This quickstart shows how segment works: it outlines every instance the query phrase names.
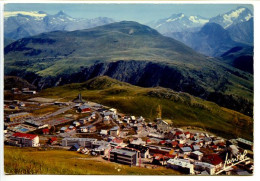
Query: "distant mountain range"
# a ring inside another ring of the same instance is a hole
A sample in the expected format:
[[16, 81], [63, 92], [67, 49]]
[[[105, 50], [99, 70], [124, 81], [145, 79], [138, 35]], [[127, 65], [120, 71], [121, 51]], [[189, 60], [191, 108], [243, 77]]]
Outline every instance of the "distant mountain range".
[[[252, 46], [253, 42], [253, 13], [247, 8], [243, 7], [239, 7], [228, 12], [209, 19], [197, 15], [189, 16], [182, 13], [170, 15], [170, 17], [150, 22], [148, 25], [163, 34], [163, 35], [171, 37], [180, 41], [191, 47], [195, 50], [206, 55], [213, 56], [213, 57], [220, 56], [231, 48], [238, 46], [244, 46], [243, 44]], [[61, 11], [54, 15], [50, 15], [42, 11], [36, 12], [27, 12], [23, 11], [11, 12], [6, 11], [5, 14], [5, 19], [4, 23], [5, 27], [5, 46], [15, 40], [25, 37], [29, 37], [40, 33], [60, 30], [71, 31], [85, 29], [107, 24], [115, 22], [115, 20], [106, 17], [102, 17], [91, 19], [73, 18]], [[216, 26], [216, 24], [222, 26], [222, 28]], [[212, 31], [214, 28], [214, 35]]]
[[4, 34], [5, 38], [10, 39], [18, 40], [18, 39], [35, 35], [45, 32], [48, 32], [60, 30], [70, 31], [90, 28], [111, 23], [115, 22], [113, 19], [105, 17], [100, 17], [92, 19], [77, 18], [73, 18], [61, 11], [54, 15], [50, 15], [42, 11], [36, 12], [28, 12], [22, 11], [10, 12], [6, 11], [8, 12], [4, 12], [4, 23], [5, 29]]
[[136, 22], [126, 21], [106, 25], [84, 30], [70, 31], [57, 31], [41, 34], [16, 41], [5, 47], [5, 75], [13, 75], [21, 77], [39, 88], [51, 87], [76, 82], [83, 82], [94, 77], [102, 75], [106, 75], [118, 80], [145, 87], [153, 87], [160, 86], [172, 89], [176, 91], [187, 92], [193, 95], [208, 100], [213, 101], [222, 106], [233, 109], [248, 115], [252, 115], [253, 87], [253, 75], [232, 67], [216, 59], [207, 57], [194, 51], [189, 47], [178, 41], [164, 36], [159, 33], [155, 30], [149, 27]]
[[235, 9], [228, 12], [209, 19], [196, 16], [186, 16], [183, 14], [178, 14], [171, 17], [160, 20], [150, 24], [150, 26], [154, 28], [166, 36], [174, 38], [182, 42], [191, 47], [195, 50], [200, 52], [206, 55], [213, 56], [219, 56], [230, 49], [236, 46], [246, 46], [244, 44], [252, 46], [253, 42], [253, 15], [251, 11], [247, 8], [243, 7], [239, 7]]

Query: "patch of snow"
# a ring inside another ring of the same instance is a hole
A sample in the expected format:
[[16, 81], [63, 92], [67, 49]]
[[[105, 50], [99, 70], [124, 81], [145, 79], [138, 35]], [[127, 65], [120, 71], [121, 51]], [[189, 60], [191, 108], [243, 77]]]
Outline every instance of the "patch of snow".
[[248, 14], [245, 18], [246, 22], [247, 21], [253, 17], [251, 14]]
[[172, 19], [171, 18], [166, 20], [166, 22], [171, 22], [182, 19], [184, 16], [184, 14], [181, 14], [181, 16], [176, 18]]
[[228, 24], [225, 28], [229, 26], [233, 23], [232, 19], [239, 17], [240, 14], [244, 11], [245, 11], [245, 8], [239, 8], [241, 9], [236, 9], [238, 10], [231, 12], [233, 13], [228, 14], [224, 14], [223, 16], [224, 22]]
[[155, 27], [155, 28], [159, 28], [162, 24], [160, 24]]
[[191, 21], [194, 23], [204, 24], [210, 21], [206, 19], [201, 19], [196, 16], [190, 16], [189, 19]]

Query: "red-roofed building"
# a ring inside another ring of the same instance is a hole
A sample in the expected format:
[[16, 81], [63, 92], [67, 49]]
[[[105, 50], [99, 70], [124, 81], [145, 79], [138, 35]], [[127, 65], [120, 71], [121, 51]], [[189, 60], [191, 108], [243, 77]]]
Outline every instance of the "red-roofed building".
[[160, 144], [164, 145], [166, 142], [167, 141], [163, 140], [159, 142]]
[[117, 146], [121, 146], [123, 144], [123, 140], [122, 139], [114, 138], [111, 142], [117, 145]]
[[151, 143], [151, 141], [152, 140], [148, 139], [146, 141], [147, 144]]
[[21, 133], [14, 133], [10, 138], [10, 140], [12, 140], [13, 145], [23, 147], [38, 147], [39, 145], [39, 139], [38, 135], [29, 134]]
[[220, 148], [216, 145], [212, 145], [212, 147], [214, 150], [218, 150]]
[[219, 156], [218, 154], [211, 154], [207, 155], [203, 157], [203, 161], [207, 162], [215, 166], [216, 169], [221, 168], [223, 163], [223, 161]]
[[163, 154], [154, 154], [153, 157], [153, 161], [151, 161], [155, 164], [161, 165], [165, 165], [168, 160], [171, 159], [175, 158], [176, 156], [177, 155]]
[[182, 148], [183, 146], [183, 144], [178, 144], [178, 148]]
[[52, 145], [57, 143], [57, 137], [51, 137], [50, 139], [49, 137], [48, 144], [51, 144]]
[[171, 143], [172, 147], [176, 147], [178, 144], [178, 142], [176, 141], [172, 141]]
[[178, 130], [175, 134], [175, 136], [179, 136], [180, 135], [184, 133], [180, 131], [179, 132]]
[[45, 128], [47, 129], [44, 129], [42, 130], [43, 134], [49, 134], [49, 129]]

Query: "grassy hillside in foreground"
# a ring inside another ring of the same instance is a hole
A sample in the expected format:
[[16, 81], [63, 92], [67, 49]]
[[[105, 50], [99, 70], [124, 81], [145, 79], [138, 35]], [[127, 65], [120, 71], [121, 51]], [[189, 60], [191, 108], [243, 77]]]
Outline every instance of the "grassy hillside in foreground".
[[162, 106], [162, 115], [163, 119], [171, 119], [173, 126], [194, 126], [203, 128], [208, 131], [210, 131], [226, 138], [231, 138], [242, 137], [251, 140], [253, 139], [253, 119], [235, 111], [221, 107], [216, 104], [190, 95], [186, 93], [176, 92], [172, 90], [158, 87], [156, 88], [144, 88], [125, 83], [106, 77], [98, 77], [82, 83], [71, 84], [53, 88], [46, 89], [41, 92], [40, 96], [52, 98], [62, 98], [65, 100], [73, 100], [80, 91], [84, 99], [92, 101], [116, 108], [122, 113], [131, 114], [138, 116], [143, 116], [153, 121], [156, 117], [158, 104]]
[[180, 173], [171, 169], [164, 168], [162, 167], [154, 169], [141, 168], [137, 167], [132, 167], [102, 160], [95, 157], [88, 156], [75, 152], [63, 150], [53, 150], [41, 151], [36, 148], [20, 148], [8, 146], [4, 146], [4, 169], [6, 174], [52, 174], [75, 175], [136, 175], [179, 175]]

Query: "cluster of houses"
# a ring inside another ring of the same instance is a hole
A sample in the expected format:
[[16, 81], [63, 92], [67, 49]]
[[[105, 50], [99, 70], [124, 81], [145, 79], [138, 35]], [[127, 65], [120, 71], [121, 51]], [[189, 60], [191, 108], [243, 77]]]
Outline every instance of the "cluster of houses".
[[26, 106], [24, 102], [18, 100], [15, 100], [11, 101], [5, 101], [4, 104], [4, 109], [9, 109], [16, 110], [24, 108]]
[[91, 116], [82, 118], [77, 121], [75, 121], [69, 126], [65, 126], [60, 129], [61, 134], [62, 133], [67, 132], [73, 131], [71, 130], [76, 130], [78, 132], [84, 133], [88, 133], [95, 132], [96, 130], [96, 126], [92, 125], [85, 125], [91, 122], [96, 119], [96, 114], [94, 113], [93, 112]]
[[[69, 126], [63, 126], [59, 131], [62, 133], [69, 132], [73, 130], [77, 133], [90, 133], [99, 135], [100, 139], [90, 138], [66, 137], [62, 139], [60, 145], [64, 148], [84, 154], [98, 155], [109, 161], [125, 164], [132, 166], [142, 166], [146, 164], [159, 165], [164, 166], [168, 168], [177, 170], [185, 174], [208, 175], [213, 175], [219, 172], [223, 167], [227, 154], [229, 159], [236, 157], [245, 150], [252, 153], [253, 149], [253, 143], [247, 140], [241, 138], [228, 140], [200, 131], [189, 131], [178, 128], [172, 128], [169, 123], [161, 119], [157, 119], [155, 123], [147, 123], [143, 117], [127, 116], [118, 113], [116, 109], [112, 108], [104, 108], [98, 104], [91, 106], [82, 100], [81, 93], [77, 98], [73, 100], [76, 104], [77, 113], [83, 114], [88, 112], [88, 116], [76, 120]], [[21, 133], [15, 133], [8, 138], [7, 144], [22, 147], [40, 147], [38, 135]], [[244, 175], [252, 173], [253, 158], [253, 154], [249, 154], [250, 160], [245, 163], [240, 164], [224, 171], [223, 174], [233, 174]], [[9, 116], [10, 121], [30, 116], [30, 113], [20, 113]], [[41, 125], [36, 125], [36, 122], [27, 122], [27, 124], [40, 128], [44, 128], [42, 131], [43, 134], [49, 134], [49, 129]], [[53, 137], [48, 140], [49, 144], [57, 143], [57, 138]], [[105, 125], [106, 129], [97, 128], [96, 122]]]

